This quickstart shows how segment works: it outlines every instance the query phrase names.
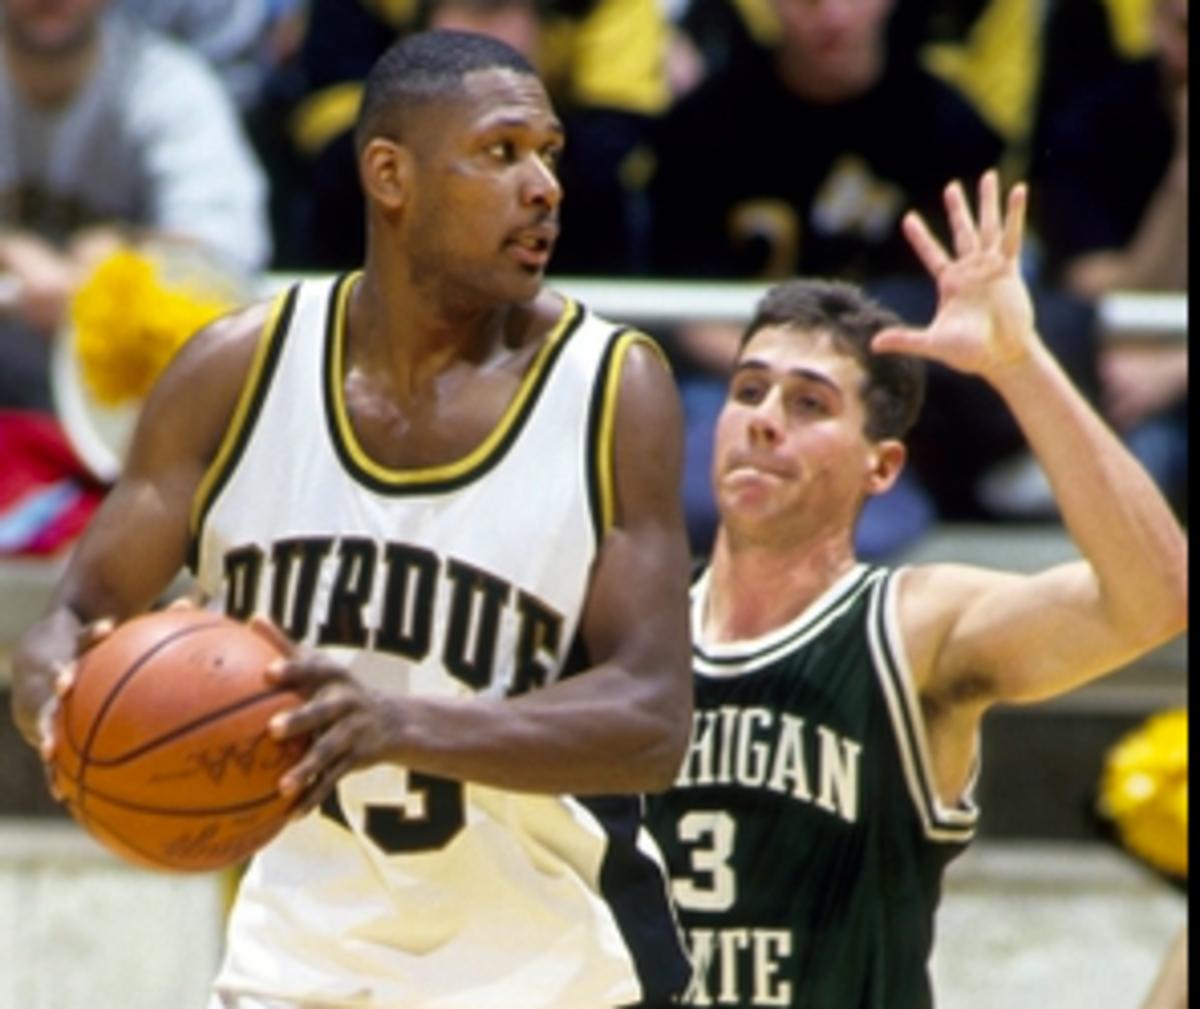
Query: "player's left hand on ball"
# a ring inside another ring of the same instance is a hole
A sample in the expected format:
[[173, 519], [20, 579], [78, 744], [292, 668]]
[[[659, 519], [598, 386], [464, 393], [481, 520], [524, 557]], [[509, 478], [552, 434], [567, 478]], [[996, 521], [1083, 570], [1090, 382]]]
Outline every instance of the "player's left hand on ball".
[[281, 777], [279, 787], [281, 794], [294, 798], [295, 815], [301, 816], [318, 806], [332, 791], [338, 779], [348, 771], [375, 763], [387, 752], [388, 722], [394, 706], [388, 699], [364, 687], [343, 667], [328, 657], [315, 653], [295, 652], [291, 657], [273, 664], [268, 670], [268, 678], [275, 684], [307, 695], [310, 699], [299, 708], [273, 716], [269, 728], [276, 740], [311, 735], [312, 742], [304, 756]]

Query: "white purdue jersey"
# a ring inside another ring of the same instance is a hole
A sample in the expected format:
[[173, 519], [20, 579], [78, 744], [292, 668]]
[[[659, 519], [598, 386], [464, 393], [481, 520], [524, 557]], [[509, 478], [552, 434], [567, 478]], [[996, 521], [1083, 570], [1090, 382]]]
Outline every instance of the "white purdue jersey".
[[[297, 640], [329, 652], [372, 688], [395, 694], [445, 697], [518, 694], [557, 680], [585, 665], [576, 638], [590, 570], [612, 506], [612, 414], [621, 356], [638, 334], [621, 331], [568, 301], [502, 419], [479, 447], [457, 462], [421, 470], [391, 470], [369, 459], [354, 437], [342, 393], [346, 304], [355, 276], [300, 283], [279, 299], [230, 429], [194, 503], [194, 567], [201, 588], [231, 615], [268, 614]], [[291, 825], [253, 859], [236, 896], [216, 992], [235, 1006], [240, 995], [252, 1004], [450, 1009], [587, 1009], [669, 999], [688, 978], [658, 850], [641, 824], [641, 800], [519, 794], [424, 775], [386, 764], [342, 778], [334, 801]]]

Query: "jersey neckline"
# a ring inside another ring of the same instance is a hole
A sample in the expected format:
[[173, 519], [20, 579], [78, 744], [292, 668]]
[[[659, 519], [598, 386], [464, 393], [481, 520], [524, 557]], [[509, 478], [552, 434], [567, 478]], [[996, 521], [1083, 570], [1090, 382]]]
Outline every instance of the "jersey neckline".
[[565, 296], [562, 312], [536, 354], [504, 412], [488, 434], [474, 449], [454, 461], [433, 466], [402, 468], [389, 467], [372, 458], [363, 447], [354, 430], [346, 407], [343, 382], [346, 321], [349, 297], [362, 271], [353, 271], [337, 278], [330, 291], [322, 373], [324, 405], [329, 433], [339, 459], [354, 477], [372, 489], [385, 493], [434, 492], [454, 489], [468, 483], [496, 464], [514, 441], [526, 422], [553, 366], [571, 334], [578, 328], [584, 313], [576, 302]]
[[836, 616], [844, 606], [852, 602], [862, 588], [882, 574], [881, 570], [859, 561], [835, 581], [801, 613], [783, 625], [756, 637], [727, 642], [713, 643], [708, 641], [705, 631], [705, 618], [710, 588], [711, 568], [706, 568], [691, 590], [691, 619], [693, 663], [696, 672], [701, 675], [724, 676], [755, 671], [818, 634], [832, 617]]

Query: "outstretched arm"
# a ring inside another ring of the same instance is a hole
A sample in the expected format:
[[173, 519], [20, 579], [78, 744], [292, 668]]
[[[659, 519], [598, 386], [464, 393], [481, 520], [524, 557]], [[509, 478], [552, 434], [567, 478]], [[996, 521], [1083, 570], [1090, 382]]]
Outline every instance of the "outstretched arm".
[[886, 330], [875, 339], [875, 350], [915, 353], [982, 377], [1005, 399], [1048, 476], [1065, 523], [1084, 558], [1028, 577], [964, 567], [940, 566], [914, 571], [907, 580], [901, 613], [917, 679], [927, 696], [948, 699], [970, 698], [981, 706], [995, 700], [1033, 700], [1061, 693], [1113, 669], [1179, 633], [1186, 625], [1186, 538], [1155, 484], [1069, 381], [1035, 331], [1032, 306], [1019, 264], [1026, 199], [1024, 186], [1013, 187], [1002, 213], [996, 173], [988, 172], [980, 182], [977, 221], [958, 182], [948, 186], [945, 199], [953, 238], [953, 255], [945, 249], [916, 214], [905, 218], [906, 235], [938, 286], [938, 310], [928, 328]]

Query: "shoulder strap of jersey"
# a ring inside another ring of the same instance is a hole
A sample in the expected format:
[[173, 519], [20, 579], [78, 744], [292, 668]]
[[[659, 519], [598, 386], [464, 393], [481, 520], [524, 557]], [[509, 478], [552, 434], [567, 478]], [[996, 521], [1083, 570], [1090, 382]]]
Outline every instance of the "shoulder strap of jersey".
[[644, 332], [620, 326], [611, 335], [601, 361], [600, 371], [593, 389], [589, 413], [588, 458], [587, 470], [590, 505], [597, 549], [616, 519], [615, 486], [615, 425], [622, 367], [629, 350], [638, 343], [648, 346], [670, 367], [662, 348]]
[[965, 843], [973, 837], [979, 812], [972, 801], [970, 786], [958, 806], [949, 809], [941, 802], [937, 790], [924, 719], [912, 674], [907, 662], [899, 627], [897, 598], [900, 572], [892, 570], [873, 587], [867, 619], [867, 631], [874, 667], [885, 701], [897, 744], [901, 766], [911, 799], [928, 841]]
[[190, 518], [190, 539], [187, 563], [192, 572], [196, 573], [199, 558], [198, 553], [205, 518], [212, 504], [236, 467], [252, 433], [280, 358], [294, 311], [300, 284], [295, 284], [277, 296], [261, 334], [245, 381], [231, 419], [212, 462], [202, 478], [192, 503]]

